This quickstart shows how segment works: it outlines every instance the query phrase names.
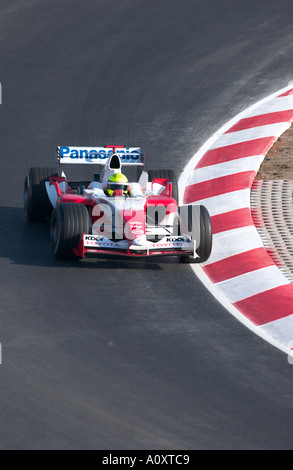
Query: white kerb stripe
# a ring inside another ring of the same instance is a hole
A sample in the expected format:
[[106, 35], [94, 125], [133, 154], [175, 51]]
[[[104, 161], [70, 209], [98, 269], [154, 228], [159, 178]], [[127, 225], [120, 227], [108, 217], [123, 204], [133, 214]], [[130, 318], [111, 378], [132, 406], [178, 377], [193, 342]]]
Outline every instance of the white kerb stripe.
[[254, 226], [249, 226], [215, 234], [213, 237], [213, 248], [212, 253], [209, 259], [205, 264], [206, 266], [215, 262], [220, 261], [239, 254], [248, 251], [258, 248], [263, 247], [263, 243]]
[[231, 303], [233, 303], [258, 294], [265, 291], [278, 287], [282, 285], [291, 284], [282, 274], [276, 266], [270, 266], [255, 271], [249, 272], [222, 282], [217, 284]]
[[286, 97], [275, 98], [270, 100], [263, 103], [257, 107], [256, 107], [251, 111], [246, 112], [245, 114], [241, 116], [242, 118], [258, 116], [259, 115], [272, 113], [292, 110], [293, 108], [293, 100], [292, 96], [284, 96]]
[[276, 320], [261, 327], [261, 331], [262, 331], [271, 336], [277, 341], [289, 348], [293, 348], [293, 305], [292, 307], [292, 314], [282, 319]]
[[188, 181], [188, 185], [196, 184], [207, 181], [226, 176], [243, 172], [251, 171], [255, 171], [257, 172], [264, 158], [264, 155], [255, 155], [257, 156], [246, 157], [239, 159], [218, 164], [206, 167], [195, 169], [189, 182]]
[[244, 130], [225, 134], [219, 137], [216, 141], [211, 147], [211, 149], [215, 149], [237, 144], [257, 139], [268, 137], [276, 137], [282, 134], [289, 128], [290, 124], [286, 122], [281, 122], [283, 123], [279, 123], [262, 126]]
[[245, 190], [236, 191], [205, 199], [194, 202], [194, 204], [199, 205], [205, 206], [208, 210], [211, 216], [218, 215], [236, 210], [250, 207], [250, 189], [243, 189]]

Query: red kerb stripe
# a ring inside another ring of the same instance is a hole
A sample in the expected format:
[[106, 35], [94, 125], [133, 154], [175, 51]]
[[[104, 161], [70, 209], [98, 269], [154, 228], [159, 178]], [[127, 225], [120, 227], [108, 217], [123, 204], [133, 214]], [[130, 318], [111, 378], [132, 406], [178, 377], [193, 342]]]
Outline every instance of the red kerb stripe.
[[217, 215], [211, 217], [213, 232], [215, 234], [225, 231], [232, 230], [238, 228], [255, 225], [254, 224], [251, 216], [251, 212], [249, 208], [240, 209]]
[[207, 166], [211, 166], [216, 164], [239, 159], [242, 158], [257, 155], [265, 155], [271, 147], [276, 140], [276, 137], [272, 136], [243, 142], [224, 147], [213, 149], [206, 152], [197, 165], [196, 168], [202, 168]]
[[238, 254], [220, 261], [215, 262], [205, 266], [203, 269], [213, 283], [218, 283], [244, 274], [250, 272], [270, 266], [274, 266], [274, 263], [267, 253], [265, 249], [262, 247], [256, 249]]
[[278, 96], [278, 98], [287, 96], [292, 95], [293, 95], [293, 89], [291, 89], [282, 94]]
[[288, 122], [292, 121], [293, 117], [293, 109], [279, 112], [265, 114], [247, 118], [240, 120], [239, 122], [225, 133], [230, 133], [261, 126], [273, 124], [277, 123]]
[[293, 284], [288, 284], [261, 293], [235, 303], [234, 306], [244, 315], [256, 325], [259, 326], [281, 319], [293, 314]]
[[186, 189], [184, 197], [184, 203], [187, 204], [204, 199], [232, 192], [249, 188], [252, 184], [255, 177], [256, 173], [255, 171], [248, 171], [246, 172], [238, 173], [206, 181], [192, 185], [188, 186]]

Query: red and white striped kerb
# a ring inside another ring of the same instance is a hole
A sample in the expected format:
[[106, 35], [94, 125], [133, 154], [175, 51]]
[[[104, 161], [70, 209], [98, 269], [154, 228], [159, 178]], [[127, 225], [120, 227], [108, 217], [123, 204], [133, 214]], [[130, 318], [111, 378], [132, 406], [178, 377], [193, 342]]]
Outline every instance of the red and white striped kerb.
[[265, 156], [274, 143], [293, 123], [293, 89], [292, 84], [290, 89], [275, 95], [242, 113], [240, 120], [227, 130], [219, 134], [198, 162], [188, 181], [183, 200], [184, 204], [201, 204], [207, 207], [212, 219], [214, 242], [211, 258], [202, 266], [205, 273], [213, 284], [217, 287], [233, 307], [256, 327], [262, 328], [264, 334], [272, 337], [284, 346], [293, 340], [293, 286], [282, 274], [265, 249], [254, 225], [251, 213], [250, 198], [251, 188], [256, 175]]

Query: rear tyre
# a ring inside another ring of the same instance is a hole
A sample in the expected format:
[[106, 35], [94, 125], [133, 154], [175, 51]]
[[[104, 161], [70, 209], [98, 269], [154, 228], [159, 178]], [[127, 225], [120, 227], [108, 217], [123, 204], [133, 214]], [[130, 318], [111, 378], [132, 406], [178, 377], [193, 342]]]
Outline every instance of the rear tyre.
[[182, 263], [202, 263], [208, 260], [211, 254], [212, 248], [212, 241], [213, 237], [212, 232], [212, 225], [210, 216], [208, 210], [203, 206], [199, 206], [200, 213], [199, 222], [200, 224], [199, 229], [200, 243], [196, 251], [198, 255], [198, 258], [193, 258], [192, 256], [186, 255], [180, 256], [179, 258]]
[[24, 188], [24, 208], [28, 222], [43, 222], [48, 217], [50, 217], [53, 211], [53, 207], [48, 197], [45, 183], [49, 180], [50, 177], [57, 176], [61, 176], [61, 170], [54, 168], [41, 168], [33, 167], [29, 169], [25, 179]]
[[164, 169], [161, 169], [157, 170], [149, 170], [148, 173], [149, 177], [149, 181], [151, 181], [156, 178], [168, 179], [172, 184], [172, 198], [176, 200], [176, 201], [178, 205], [179, 197], [178, 181], [176, 173], [172, 170]]
[[90, 222], [88, 209], [85, 205], [81, 204], [62, 203], [57, 205], [52, 215], [50, 226], [50, 241], [53, 254], [58, 259], [66, 260], [71, 259], [76, 260], [82, 258], [76, 255], [73, 250], [77, 249], [84, 233], [89, 233], [90, 227]]

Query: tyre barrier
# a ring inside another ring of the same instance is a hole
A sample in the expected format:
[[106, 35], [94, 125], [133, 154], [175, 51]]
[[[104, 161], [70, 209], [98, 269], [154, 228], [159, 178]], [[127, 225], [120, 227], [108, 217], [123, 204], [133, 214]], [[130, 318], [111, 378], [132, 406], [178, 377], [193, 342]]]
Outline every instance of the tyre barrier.
[[254, 223], [266, 249], [280, 270], [291, 283], [293, 283], [293, 203], [292, 199], [293, 191], [293, 180], [259, 180], [254, 182], [252, 189], [251, 200], [252, 214]]

